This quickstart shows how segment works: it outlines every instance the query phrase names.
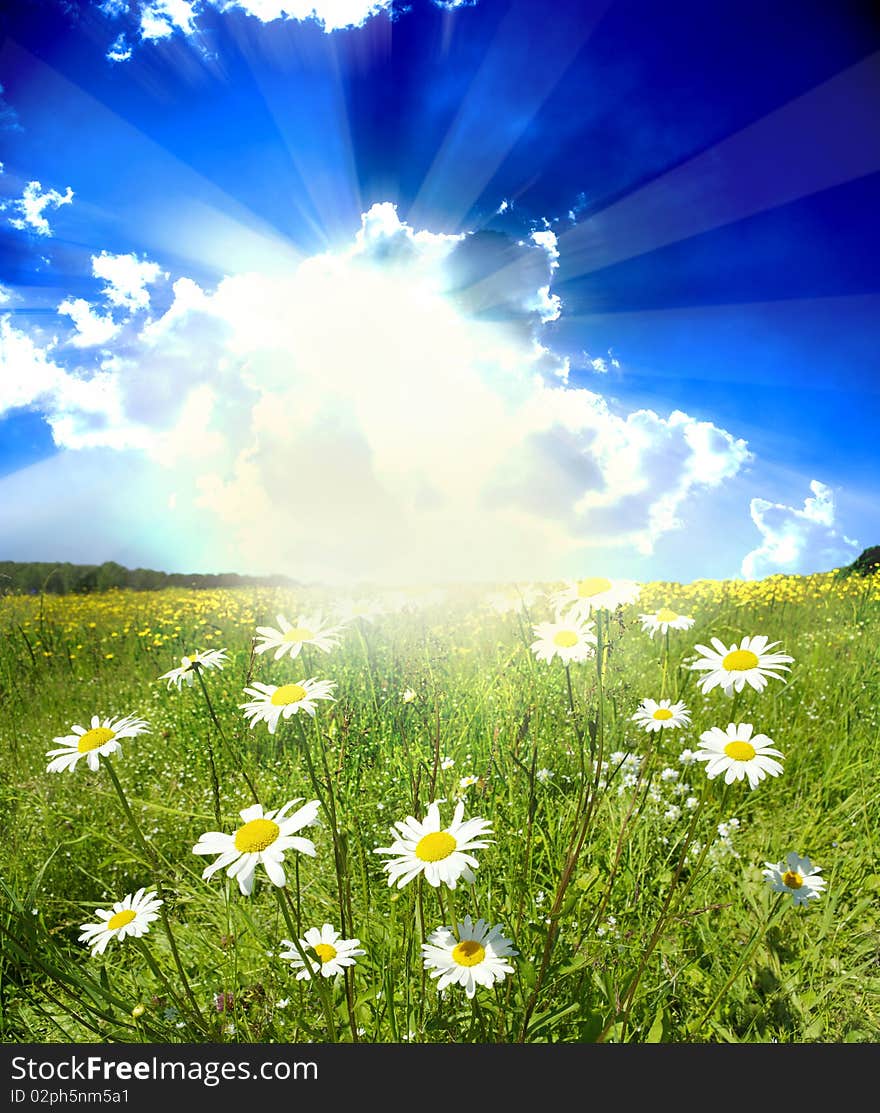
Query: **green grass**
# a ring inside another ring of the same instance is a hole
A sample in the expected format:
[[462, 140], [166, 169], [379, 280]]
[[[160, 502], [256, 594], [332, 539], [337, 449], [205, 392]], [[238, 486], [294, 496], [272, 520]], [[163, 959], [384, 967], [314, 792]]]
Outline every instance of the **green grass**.
[[[327, 655], [308, 647], [296, 662], [251, 654], [255, 626], [331, 604], [323, 595], [247, 590], [0, 598], [0, 893], [2, 1038], [7, 1042], [147, 1041], [580, 1042], [873, 1042], [880, 1038], [878, 895], [880, 619], [872, 581], [838, 581], [830, 575], [746, 583], [651, 584], [605, 628], [601, 685], [596, 660], [570, 666], [575, 714], [571, 715], [564, 667], [534, 660], [530, 623], [551, 617], [544, 602], [527, 614], [494, 615], [474, 589], [345, 628], [340, 647]], [[317, 795], [303, 746], [307, 745], [321, 799], [336, 806], [336, 839], [329, 811], [305, 835], [315, 840], [317, 857], [287, 855], [286, 903], [259, 867], [254, 894], [244, 898], [222, 872], [204, 882], [206, 859], [191, 852], [201, 833], [216, 828], [210, 759], [216, 762], [223, 830], [233, 832], [251, 799], [242, 764], [266, 808]], [[436, 797], [446, 824], [457, 796], [493, 825], [493, 845], [479, 851], [475, 885], [439, 891], [418, 882], [390, 889], [377, 848], [391, 845], [391, 823], [423, 814]], [[420, 958], [423, 935], [468, 913], [501, 925], [519, 952], [511, 976], [469, 1001], [456, 985], [439, 995]], [[729, 644], [748, 634], [766, 634], [795, 659], [787, 682], [728, 698], [717, 689], [703, 696], [683, 659], [714, 635]], [[755, 788], [706, 780], [704, 764], [681, 765], [682, 749], [696, 749], [701, 730], [749, 721], [785, 754], [784, 773]], [[110, 759], [149, 848], [138, 845], [106, 768], [48, 774], [46, 750], [92, 716], [141, 715], [151, 726]], [[338, 929], [345, 914], [365, 953], [347, 978], [300, 981], [277, 952], [298, 915], [303, 930], [329, 921]], [[77, 937], [96, 911], [159, 877], [181, 969], [160, 918], [142, 941], [114, 942], [94, 959]], [[271, 736], [263, 723], [249, 729], [239, 709], [247, 676], [277, 685], [312, 676], [336, 681], [336, 702], [319, 703], [315, 721], [297, 714]], [[665, 695], [686, 701], [693, 725], [648, 735], [630, 720], [642, 697], [661, 697], [664, 639], [643, 633], [637, 615], [667, 604], [697, 618], [692, 630], [670, 634]], [[772, 895], [760, 871], [792, 849], [821, 865], [828, 889], [805, 909]], [[156, 679], [189, 650], [222, 647], [230, 653], [226, 668], [203, 673], [224, 737], [218, 733], [198, 684], [179, 692]]]

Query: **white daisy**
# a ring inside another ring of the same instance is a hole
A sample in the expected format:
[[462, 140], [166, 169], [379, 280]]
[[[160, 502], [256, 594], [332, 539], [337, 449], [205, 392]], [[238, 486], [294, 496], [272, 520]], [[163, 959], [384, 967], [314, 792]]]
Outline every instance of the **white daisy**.
[[[346, 940], [341, 938], [341, 934], [335, 931], [330, 923], [325, 923], [321, 929], [311, 927], [298, 942], [314, 967], [318, 968], [323, 977], [331, 977], [356, 964], [356, 957], [366, 954], [360, 947], [360, 940], [356, 938]], [[292, 940], [282, 939], [280, 943], [290, 949], [279, 952], [280, 956], [290, 961], [291, 965], [299, 969], [296, 980], [311, 979], [311, 973]]]
[[71, 735], [53, 738], [54, 742], [62, 744], [60, 748], [48, 751], [46, 756], [53, 758], [47, 767], [47, 772], [60, 772], [68, 769], [73, 770], [81, 758], [85, 757], [90, 769], [97, 770], [100, 764], [100, 757], [121, 750], [120, 739], [135, 736], [150, 730], [147, 722], [134, 716], [125, 716], [116, 720], [106, 718], [102, 722], [98, 716], [93, 716], [88, 729], [78, 725], [73, 726]]
[[127, 895], [108, 910], [95, 910], [100, 922], [81, 925], [82, 933], [78, 940], [91, 946], [93, 956], [104, 952], [109, 942], [115, 938], [120, 941], [129, 936], [139, 938], [149, 931], [151, 923], [158, 918], [158, 910], [164, 902], [157, 898], [154, 890], [148, 891], [141, 887], [136, 893]]
[[257, 626], [258, 641], [254, 651], [259, 654], [275, 649], [274, 660], [278, 660], [287, 653], [292, 658], [297, 657], [304, 645], [313, 645], [325, 652], [329, 652], [339, 644], [339, 626], [324, 625], [321, 614], [301, 615], [291, 624], [283, 614], [277, 614], [279, 629], [273, 627]]
[[484, 835], [491, 833], [490, 821], [477, 817], [462, 823], [464, 802], [457, 803], [452, 822], [447, 828], [441, 828], [438, 802], [429, 804], [427, 815], [422, 822], [410, 816], [403, 822], [396, 822], [391, 830], [395, 840], [390, 848], [377, 848], [374, 853], [394, 856], [383, 868], [389, 873], [389, 886], [396, 882], [400, 889], [421, 873], [434, 888], [442, 883], [455, 890], [459, 877], [471, 884], [474, 880], [472, 868], [477, 868], [478, 862], [468, 851], [485, 848], [489, 843], [483, 840]]
[[648, 632], [652, 638], [657, 631], [665, 635], [669, 629], [680, 630], [686, 630], [693, 626], [695, 621], [693, 618], [680, 614], [668, 608], [664, 607], [659, 609], [656, 613], [639, 615], [643, 631]]
[[699, 679], [699, 687], [705, 693], [720, 685], [726, 693], [742, 691], [746, 683], [760, 693], [766, 686], [768, 677], [785, 680], [777, 670], [790, 671], [788, 663], [794, 659], [786, 654], [769, 652], [780, 642], [768, 643], [767, 636], [744, 637], [739, 647], [735, 644], [728, 647], [718, 638], [711, 639], [714, 650], [704, 645], [696, 645], [696, 650], [704, 656], [690, 666], [696, 670], [707, 670], [705, 675]]
[[274, 734], [280, 717], [286, 719], [302, 710], [314, 718], [316, 711], [315, 700], [333, 700], [332, 691], [335, 687], [335, 682], [309, 678], [296, 683], [274, 686], [255, 681], [252, 686], [244, 689], [245, 693], [254, 698], [241, 706], [252, 727], [259, 722], [266, 722], [270, 734]]
[[808, 857], [800, 857], [796, 852], [789, 852], [783, 861], [776, 863], [766, 862], [763, 875], [774, 892], [790, 894], [794, 905], [803, 906], [813, 899], [818, 899], [827, 882], [820, 877], [821, 867], [814, 866]]
[[715, 726], [700, 735], [701, 745], [696, 752], [696, 759], [707, 762], [706, 772], [710, 780], [724, 772], [726, 785], [747, 778], [752, 789], [768, 775], [775, 777], [782, 773], [783, 767], [775, 758], [785, 756], [773, 747], [773, 740], [762, 734], [753, 736], [753, 725], [746, 723], [738, 724], [730, 723], [725, 731]]
[[637, 711], [631, 718], [648, 732], [653, 732], [668, 728], [677, 728], [690, 723], [690, 713], [682, 701], [672, 704], [669, 699], [662, 699], [658, 702], [652, 699], [643, 699]]
[[283, 861], [285, 852], [292, 849], [310, 856], [316, 856], [315, 846], [310, 840], [296, 836], [295, 832], [316, 822], [319, 805], [317, 800], [308, 802], [291, 815], [285, 813], [302, 799], [298, 798], [286, 803], [281, 809], [264, 813], [262, 805], [256, 804], [239, 812], [244, 824], [232, 834], [211, 831], [202, 834], [191, 852], [202, 855], [217, 854], [218, 858], [203, 871], [202, 878], [207, 879], [217, 871], [226, 868], [227, 876], [236, 878], [242, 895], [250, 895], [253, 890], [256, 866], [262, 863], [272, 883], [282, 888], [286, 883]]
[[622, 605], [633, 603], [638, 599], [640, 588], [635, 582], [627, 580], [614, 580], [604, 577], [591, 577], [576, 581], [567, 581], [566, 586], [551, 597], [551, 604], [557, 612], [569, 608], [574, 616], [588, 616], [591, 611], [603, 609], [611, 611]]
[[175, 683], [179, 691], [184, 679], [189, 686], [193, 685], [196, 671], [215, 668], [222, 669], [227, 659], [227, 649], [221, 649], [195, 653], [181, 657], [181, 666], [161, 675], [158, 679], [167, 679], [169, 690]]
[[578, 617], [571, 613], [566, 619], [557, 615], [556, 622], [544, 622], [533, 625], [533, 631], [537, 639], [529, 646], [538, 660], [549, 662], [556, 656], [565, 664], [582, 662], [594, 655], [598, 637], [592, 632], [594, 624]]
[[440, 991], [454, 984], [463, 986], [469, 999], [474, 997], [477, 985], [488, 987], [503, 980], [506, 975], [513, 972], [513, 966], [505, 960], [520, 953], [512, 947], [512, 941], [503, 935], [501, 925], [490, 927], [482, 917], [475, 924], [467, 914], [458, 924], [458, 936], [449, 927], [441, 927], [432, 932], [427, 943], [422, 945], [424, 967], [437, 982]]

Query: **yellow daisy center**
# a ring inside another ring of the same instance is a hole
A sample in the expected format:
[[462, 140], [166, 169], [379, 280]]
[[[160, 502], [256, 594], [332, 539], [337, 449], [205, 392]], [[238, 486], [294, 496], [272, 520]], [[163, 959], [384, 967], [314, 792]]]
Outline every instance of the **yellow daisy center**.
[[314, 950], [323, 965], [337, 957], [337, 949], [330, 944], [324, 943], [315, 944]]
[[652, 717], [656, 720], [665, 721], [673, 718], [673, 712], [669, 709], [660, 707], [655, 710]]
[[271, 697], [271, 704], [278, 706], [285, 706], [302, 701], [307, 696], [307, 692], [305, 688], [298, 684], [289, 684], [277, 688]]
[[656, 614], [655, 619], [661, 623], [669, 623], [674, 621], [679, 617], [677, 613], [668, 608], [661, 608]]
[[745, 671], [755, 668], [759, 663], [759, 659], [757, 655], [749, 650], [739, 649], [729, 652], [723, 659], [722, 664], [725, 670], [730, 671]]
[[574, 631], [568, 630], [562, 630], [555, 634], [553, 640], [555, 645], [562, 648], [570, 648], [576, 645], [578, 641], [578, 636]]
[[236, 831], [234, 838], [235, 849], [243, 853], [256, 853], [264, 850], [274, 842], [279, 837], [280, 829], [278, 825], [272, 821], [264, 818], [257, 818], [247, 823]]
[[485, 959], [485, 950], [482, 945], [475, 940], [463, 940], [455, 946], [452, 952], [452, 958], [459, 965], [466, 967], [471, 967], [479, 964]]
[[416, 857], [425, 862], [435, 862], [445, 859], [454, 852], [457, 846], [456, 839], [447, 831], [431, 832], [422, 837], [416, 846], [415, 851]]
[[314, 635], [313, 631], [307, 628], [297, 626], [285, 632], [282, 641], [290, 643], [305, 642], [313, 639]]
[[611, 581], [603, 577], [595, 577], [582, 580], [577, 584], [578, 598], [590, 598], [607, 591], [611, 588]]
[[799, 890], [803, 885], [803, 877], [797, 871], [789, 870], [782, 875], [782, 880], [786, 887], [793, 890]]
[[199, 653], [193, 653], [195, 654], [183, 656], [181, 659], [181, 666], [186, 672], [193, 668], [196, 664], [200, 663], [200, 657]]
[[734, 760], [743, 762], [751, 760], [755, 757], [756, 751], [752, 744], [746, 741], [740, 740], [734, 740], [725, 745], [724, 750], [725, 754]]
[[107, 923], [107, 928], [112, 931], [116, 931], [120, 929], [133, 921], [136, 916], [136, 912], [130, 909], [126, 909], [117, 913], [110, 918]]
[[78, 752], [85, 753], [94, 750], [108, 742], [116, 736], [113, 730], [103, 727], [97, 727], [87, 731], [79, 738], [78, 745]]

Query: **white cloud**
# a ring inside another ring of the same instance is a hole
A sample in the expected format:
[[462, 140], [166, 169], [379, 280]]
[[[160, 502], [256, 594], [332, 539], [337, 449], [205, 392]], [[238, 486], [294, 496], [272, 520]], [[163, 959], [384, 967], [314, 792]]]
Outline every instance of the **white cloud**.
[[156, 282], [161, 277], [166, 277], [158, 264], [147, 260], [138, 260], [134, 253], [114, 255], [103, 250], [100, 255], [92, 257], [92, 268], [94, 276], [105, 279], [107, 283], [102, 292], [111, 305], [118, 306], [132, 312], [149, 307], [150, 295], [146, 287]]
[[105, 57], [112, 62], [123, 62], [129, 60], [132, 55], [132, 49], [128, 42], [124, 33], [120, 33], [108, 49]]
[[612, 349], [608, 349], [607, 355], [594, 357], [588, 351], [582, 351], [576, 365], [583, 369], [590, 369], [598, 374], [608, 374], [612, 369], [621, 370], [621, 363], [614, 355]]
[[[114, 20], [132, 11], [137, 20], [140, 39], [145, 42], [161, 42], [175, 35], [194, 36], [200, 34], [199, 16], [208, 9], [214, 9], [222, 13], [238, 11], [266, 24], [278, 21], [314, 22], [326, 33], [363, 27], [371, 19], [382, 14], [393, 16], [395, 0], [133, 0], [106, 0], [97, 7], [106, 16]], [[112, 62], [128, 61], [132, 55], [132, 47], [122, 32], [109, 48], [105, 56]], [[448, 11], [476, 5], [477, 0], [433, 0], [435, 6]], [[405, 13], [410, 9], [402, 4], [398, 10]]]
[[28, 407], [38, 408], [50, 425], [56, 445], [69, 448], [100, 447], [122, 448], [129, 447], [145, 448], [151, 439], [146, 430], [129, 421], [123, 409], [119, 378], [111, 372], [88, 373], [64, 368], [50, 356], [56, 345], [54, 340], [42, 347], [29, 335], [13, 326], [8, 315], [0, 319], [0, 415], [17, 408]]
[[[559, 295], [551, 294], [549, 284], [539, 287], [534, 298], [530, 304], [539, 314], [542, 324], [559, 319], [562, 311], [562, 301]], [[559, 265], [559, 253], [557, 235], [547, 227], [546, 229], [531, 232], [530, 238], [533, 243], [544, 250], [548, 262], [550, 274], [557, 270]]]
[[316, 22], [328, 33], [336, 30], [361, 27], [372, 17], [382, 12], [391, 12], [393, 0], [211, 0], [222, 10], [239, 9], [265, 23], [280, 19], [288, 19], [300, 21], [311, 20]]
[[[542, 344], [541, 298], [552, 298], [551, 241], [514, 242], [496, 233], [441, 235], [407, 226], [390, 203], [372, 207], [348, 247], [306, 258], [288, 272], [231, 274], [210, 291], [185, 276], [173, 282], [173, 300], [162, 315], [109, 337], [100, 372], [58, 367], [35, 345], [25, 353], [46, 381], [39, 401], [60, 447], [139, 447], [163, 493], [161, 505], [178, 507], [174, 535], [181, 546], [212, 543], [214, 566], [285, 572], [307, 579], [547, 578], [573, 573], [598, 554], [650, 553], [660, 537], [677, 528], [694, 493], [719, 486], [738, 473], [751, 454], [742, 439], [681, 412], [623, 411], [595, 392], [566, 385], [567, 361]], [[107, 301], [129, 310], [144, 310], [159, 265], [106, 254], [96, 257], [96, 276], [108, 278]], [[84, 302], [79, 319], [89, 329], [101, 318]], [[491, 312], [474, 289], [491, 290]], [[129, 260], [119, 271], [106, 260]], [[77, 452], [67, 453], [72, 475]]]
[[63, 195], [54, 189], [43, 191], [40, 181], [31, 181], [25, 187], [21, 198], [12, 202], [12, 206], [22, 214], [20, 218], [9, 218], [11, 224], [19, 230], [32, 229], [40, 236], [52, 236], [52, 231], [48, 221], [43, 214], [48, 207], [57, 208], [72, 202], [74, 194], [69, 185]]
[[46, 350], [39, 347], [30, 336], [14, 328], [8, 314], [0, 319], [0, 415], [11, 409], [30, 405], [39, 399], [51, 395], [65, 377], [66, 372], [49, 358]]
[[742, 563], [742, 575], [748, 578], [758, 578], [774, 573], [807, 573], [827, 570], [850, 562], [858, 551], [858, 542], [837, 531], [834, 495], [830, 487], [814, 479], [809, 485], [813, 496], [805, 498], [804, 507], [800, 509], [754, 497], [750, 503], [751, 518], [762, 536], [762, 544], [747, 554]]
[[77, 332], [67, 341], [74, 346], [82, 348], [103, 345], [119, 332], [120, 326], [108, 315], [103, 316], [93, 311], [89, 303], [83, 299], [65, 299], [57, 308], [57, 313], [71, 317]]
[[533, 231], [530, 237], [533, 242], [544, 249], [550, 262], [551, 270], [557, 270], [559, 257], [558, 239], [555, 233], [548, 228], [540, 230]]
[[194, 34], [197, 29], [195, 22], [197, 11], [197, 3], [186, 0], [153, 0], [142, 6], [140, 16], [140, 30], [141, 38], [146, 41], [156, 41], [169, 37], [178, 31], [186, 35]]
[[[211, 7], [223, 13], [233, 11], [241, 12], [263, 23], [283, 21], [315, 22], [328, 34], [334, 31], [361, 27], [371, 18], [382, 13], [391, 14], [394, 0], [138, 0], [132, 5], [114, 0], [109, 0], [99, 8], [108, 17], [116, 19], [132, 10], [137, 18], [140, 39], [145, 42], [158, 42], [170, 39], [173, 35], [194, 36], [200, 33], [199, 16]], [[114, 62], [127, 61], [131, 56], [132, 50], [124, 34], [119, 35], [107, 52], [107, 57]]]

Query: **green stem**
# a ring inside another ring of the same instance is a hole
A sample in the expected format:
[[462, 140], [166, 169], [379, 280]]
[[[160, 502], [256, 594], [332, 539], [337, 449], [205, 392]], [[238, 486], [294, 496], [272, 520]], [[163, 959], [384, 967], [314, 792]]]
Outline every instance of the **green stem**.
[[324, 982], [324, 976], [313, 965], [302, 945], [294, 923], [289, 903], [290, 896], [285, 887], [273, 887], [281, 910], [291, 936], [291, 942], [299, 954], [309, 974], [310, 979], [316, 986], [324, 1012], [331, 1043], [337, 1043], [338, 1039], [333, 1012], [332, 1003], [328, 994], [328, 989]]
[[661, 700], [666, 697], [668, 671], [670, 639], [668, 625], [664, 637], [664, 648], [662, 658], [662, 665]]
[[153, 869], [154, 881], [158, 895], [162, 902], [160, 910], [164, 928], [178, 973], [191, 1007], [200, 1025], [204, 1028], [205, 1024], [197, 1001], [191, 988], [181, 961], [167, 911], [168, 903], [159, 873], [158, 863], [154, 852], [147, 842], [131, 809], [121, 784], [109, 758], [102, 755], [102, 763], [107, 770], [121, 803], [124, 812], [147, 861]]
[[539, 969], [533, 989], [525, 1008], [519, 1034], [519, 1042], [525, 1042], [531, 1018], [537, 1003], [547, 972], [560, 927], [559, 917], [564, 904], [564, 899], [595, 814], [604, 751], [604, 688], [603, 661], [605, 648], [602, 636], [601, 612], [597, 612], [597, 703], [596, 740], [590, 734], [590, 750], [593, 779], [590, 786], [584, 785], [578, 803], [564, 866], [549, 915], [550, 919]]
[[378, 724], [379, 707], [373, 675], [372, 661], [370, 656], [368, 644], [362, 629], [363, 619], [356, 619], [355, 624], [358, 636], [364, 655], [372, 702]]
[[566, 663], [564, 667], [566, 676], [568, 703], [571, 716], [578, 743], [578, 753], [580, 781], [582, 785], [585, 783], [586, 775], [584, 753], [584, 741], [583, 732], [580, 727], [577, 720], [573, 694], [570, 670], [570, 664]]
[[786, 894], [779, 894], [775, 903], [765, 924], [756, 926], [740, 955], [731, 974], [698, 1021], [692, 1026], [688, 1026], [688, 1037], [696, 1036], [703, 1025], [713, 1012], [722, 998], [733, 984], [745, 963], [752, 953], [759, 940], [765, 935], [778, 917]]
[[201, 674], [201, 669], [196, 666], [195, 671], [209, 711], [210, 716], [221, 740], [227, 751], [231, 755], [248, 787], [255, 803], [260, 803], [260, 798], [256, 786], [250, 777], [238, 752], [228, 741], [218, 718], [214, 710], [208, 691]]
[[175, 1006], [181, 1014], [186, 1014], [186, 1009], [171, 983], [161, 970], [152, 955], [143, 939], [139, 938], [135, 940], [149, 967], [160, 983], [164, 987]]
[[[438, 899], [441, 915], [441, 923], [444, 925], [449, 924], [453, 933], [456, 933], [457, 926], [452, 911], [448, 917], [442, 893], [442, 884], [437, 890]], [[452, 909], [451, 894], [450, 896], [450, 909]]]
[[[637, 970], [626, 991], [619, 1014], [606, 1025], [596, 1041], [601, 1043], [619, 1019], [625, 1027], [628, 1021], [636, 990], [647, 966], [648, 961], [660, 939], [670, 918], [669, 909], [685, 864], [698, 820], [703, 811], [710, 783], [708, 776], [705, 781], [698, 806], [695, 810], [684, 841], [678, 864], [656, 922], [655, 927], [644, 950]], [[681, 902], [690, 890], [695, 876], [706, 855], [709, 846], [706, 842], [688, 882], [680, 892], [676, 908], [680, 906]], [[722, 808], [726, 795], [726, 791], [722, 798]]]
[[[337, 883], [341, 928], [342, 937], [350, 935], [353, 931], [353, 915], [351, 903], [351, 896], [347, 865], [347, 850], [345, 842], [340, 832], [332, 779], [327, 759], [326, 748], [319, 734], [318, 747], [325, 776], [328, 808], [334, 851], [334, 861]], [[353, 1043], [358, 1042], [351, 969], [345, 967], [344, 980], [347, 1006]]]

